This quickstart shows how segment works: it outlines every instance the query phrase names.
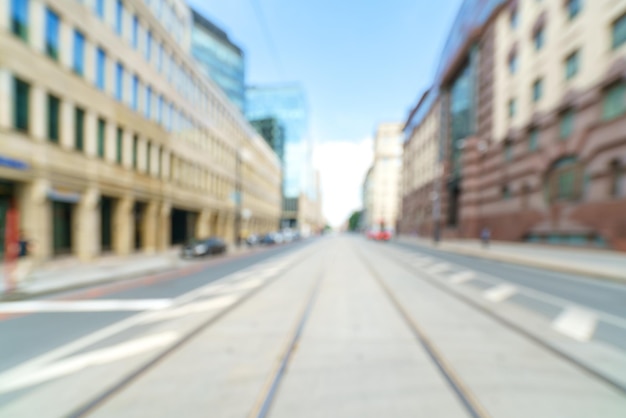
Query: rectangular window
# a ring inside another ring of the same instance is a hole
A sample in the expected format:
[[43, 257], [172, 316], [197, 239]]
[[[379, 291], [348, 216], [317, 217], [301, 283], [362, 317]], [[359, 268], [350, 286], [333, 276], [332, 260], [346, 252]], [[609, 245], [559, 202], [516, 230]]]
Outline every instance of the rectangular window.
[[137, 161], [138, 145], [138, 136], [134, 134], [133, 138], [132, 149], [132, 164], [134, 169], [137, 169]]
[[116, 65], [116, 81], [115, 96], [118, 101], [123, 101], [123, 85], [124, 73], [124, 69], [122, 64], [118, 62]]
[[146, 147], [146, 173], [150, 174], [151, 170], [151, 155], [152, 147], [150, 142], [148, 140]]
[[564, 199], [568, 200], [573, 198], [575, 195], [575, 170], [565, 170], [560, 172], [558, 176], [558, 190], [557, 195], [559, 199]]
[[83, 151], [84, 147], [84, 118], [85, 114], [83, 109], [79, 108], [75, 108], [75, 119], [74, 123], [75, 127], [75, 149], [79, 151]]
[[131, 107], [135, 110], [139, 109], [138, 108], [138, 98], [139, 82], [138, 78], [135, 74], [132, 78], [131, 93]]
[[515, 54], [511, 56], [509, 60], [509, 71], [511, 74], [515, 74], [517, 72], [518, 62], [517, 54]]
[[505, 145], [505, 150], [504, 148], [505, 154], [505, 159], [506, 161], [510, 161], [512, 159], [513, 155], [513, 147], [512, 143], [508, 142]]
[[15, 129], [24, 132], [29, 132], [29, 118], [30, 96], [30, 85], [20, 79], [14, 78], [14, 125]]
[[106, 124], [105, 120], [98, 118], [97, 135], [97, 156], [100, 158], [104, 158], [105, 154], [105, 142]]
[[569, 138], [573, 133], [574, 129], [575, 117], [575, 112], [572, 110], [568, 110], [561, 115], [560, 126], [560, 138], [565, 139]]
[[566, 58], [565, 67], [565, 77], [567, 81], [572, 78], [578, 73], [579, 67], [579, 54], [578, 50], [571, 54]]
[[510, 118], [512, 118], [515, 116], [516, 110], [516, 100], [514, 99], [510, 99], [508, 105], [508, 113]]
[[26, 41], [28, 40], [28, 20], [29, 0], [11, 0], [11, 27], [12, 33], [16, 35]]
[[145, 114], [146, 118], [150, 119], [151, 117], [152, 103], [152, 90], [150, 86], [146, 86], [145, 106]]
[[543, 80], [541, 79], [537, 79], [533, 84], [533, 89], [532, 94], [533, 100], [534, 102], [538, 102], [542, 97], [543, 91]]
[[95, 0], [94, 8], [96, 14], [100, 19], [104, 20], [105, 14], [105, 0]]
[[54, 143], [59, 143], [59, 132], [60, 100], [56, 97], [52, 95], [48, 95], [47, 101], [48, 109], [47, 115], [48, 119], [47, 128], [48, 139]]
[[534, 42], [535, 50], [538, 50], [537, 51], [542, 49], [545, 41], [545, 32], [544, 28], [540, 28], [534, 35]]
[[138, 37], [139, 24], [138, 17], [135, 15], [132, 20], [132, 44], [133, 48], [137, 49], [138, 47], [138, 41], [139, 35]]
[[515, 9], [511, 11], [510, 18], [510, 25], [512, 29], [516, 29], [518, 25], [519, 21], [519, 18], [517, 9], [515, 7]]
[[163, 97], [160, 95], [159, 94], [157, 101], [157, 122], [160, 124], [162, 124], [163, 120]]
[[96, 85], [100, 90], [105, 90], [106, 70], [106, 55], [105, 51], [101, 48], [97, 48], [96, 55], [96, 75], [95, 79]]
[[55, 60], [58, 60], [59, 54], [59, 16], [48, 8], [46, 11], [46, 54]]
[[536, 127], [529, 132], [529, 151], [534, 151], [538, 149], [539, 141], [539, 131]]
[[74, 55], [73, 68], [75, 73], [82, 76], [84, 73], [84, 35], [75, 29], [74, 34]]
[[572, 20], [578, 15], [581, 9], [581, 0], [567, 0], [567, 4], [568, 14], [569, 19]]
[[162, 72], [163, 66], [163, 48], [162, 44], [159, 44], [158, 47], [158, 54], [157, 61], [158, 71], [161, 72]]
[[612, 24], [612, 46], [614, 49], [619, 47], [626, 42], [626, 13], [619, 18]]
[[123, 148], [123, 129], [119, 127], [117, 128], [116, 137], [116, 161], [118, 164], [122, 164]]
[[120, 0], [116, 0], [115, 19], [115, 29], [117, 33], [120, 37], [123, 33], [123, 19], [124, 9], [123, 2]]
[[612, 85], [605, 91], [603, 99], [603, 111], [602, 115], [604, 120], [610, 120], [618, 117], [626, 113], [626, 82], [620, 82]]
[[150, 30], [147, 30], [146, 35], [146, 42], [145, 57], [147, 61], [151, 61], [152, 41], [152, 35]]

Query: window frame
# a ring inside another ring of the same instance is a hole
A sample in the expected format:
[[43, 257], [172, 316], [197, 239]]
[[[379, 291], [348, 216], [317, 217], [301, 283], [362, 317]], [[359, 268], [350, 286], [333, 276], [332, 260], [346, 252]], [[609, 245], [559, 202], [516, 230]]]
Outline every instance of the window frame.
[[29, 40], [29, 18], [30, 0], [11, 0], [10, 6], [11, 32], [27, 43]]
[[[45, 29], [45, 41], [46, 55], [52, 59], [58, 62], [59, 60], [59, 39], [60, 19], [58, 14], [50, 8], [46, 6], [45, 10], [46, 10], [45, 20], [46, 24]], [[50, 27], [51, 24], [55, 24], [55, 28]], [[51, 35], [53, 35], [52, 38], [54, 39], [50, 39]]]
[[[13, 128], [17, 131], [28, 134], [30, 131], [30, 123], [31, 85], [24, 80], [13, 76], [13, 107], [14, 111], [13, 120]], [[20, 109], [23, 113], [20, 117]], [[19, 90], [23, 90], [21, 95]]]
[[81, 152], [84, 151], [85, 139], [85, 110], [77, 105], [74, 112], [74, 149]]
[[[61, 102], [60, 98], [52, 94], [48, 93], [46, 102], [47, 108], [47, 130], [46, 135], [49, 142], [57, 144], [60, 142], [60, 124]], [[54, 116], [53, 113], [52, 108], [56, 108]]]
[[72, 68], [73, 72], [81, 77], [85, 75], [85, 67], [84, 63], [85, 53], [85, 37], [83, 33], [77, 29], [74, 29], [73, 44], [73, 59]]

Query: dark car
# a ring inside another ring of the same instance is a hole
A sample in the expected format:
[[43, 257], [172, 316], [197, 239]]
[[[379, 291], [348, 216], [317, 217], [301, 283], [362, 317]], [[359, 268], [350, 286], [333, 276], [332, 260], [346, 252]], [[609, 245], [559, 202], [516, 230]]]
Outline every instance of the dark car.
[[263, 245], [272, 245], [276, 244], [276, 242], [275, 235], [272, 233], [268, 233], [261, 238], [259, 242]]
[[219, 238], [212, 237], [205, 239], [194, 239], [188, 242], [182, 249], [182, 257], [185, 258], [201, 257], [216, 254], [221, 254], [226, 252], [226, 245], [224, 241]]

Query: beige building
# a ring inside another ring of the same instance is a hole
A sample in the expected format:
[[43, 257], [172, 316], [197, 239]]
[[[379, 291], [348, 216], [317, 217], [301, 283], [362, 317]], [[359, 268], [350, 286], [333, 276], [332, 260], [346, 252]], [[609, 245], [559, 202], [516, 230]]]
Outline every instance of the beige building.
[[365, 221], [364, 228], [382, 228], [395, 230], [399, 207], [401, 184], [402, 146], [402, 125], [398, 123], [383, 123], [378, 126], [374, 141], [374, 159], [372, 167], [368, 173], [364, 183], [364, 199]]
[[[405, 135], [402, 169], [402, 179], [400, 224], [400, 228], [403, 232], [422, 235], [429, 235], [432, 231], [434, 193], [436, 193], [436, 179], [441, 170], [441, 164], [439, 160], [439, 142], [440, 108], [437, 100], [426, 111], [424, 118], [415, 126], [405, 125], [404, 129]], [[427, 90], [411, 113], [414, 114], [423, 111], [431, 93]]]
[[203, 75], [189, 55], [190, 12], [184, 1], [102, 0], [17, 0], [0, 2], [0, 200], [0, 223], [10, 207], [17, 209], [22, 233], [34, 243], [34, 257], [39, 261], [67, 253], [88, 261], [104, 253], [128, 254], [136, 251], [159, 252], [194, 236], [219, 235], [232, 243], [238, 231], [266, 232], [277, 228], [281, 209], [281, 176], [278, 158], [216, 86]]

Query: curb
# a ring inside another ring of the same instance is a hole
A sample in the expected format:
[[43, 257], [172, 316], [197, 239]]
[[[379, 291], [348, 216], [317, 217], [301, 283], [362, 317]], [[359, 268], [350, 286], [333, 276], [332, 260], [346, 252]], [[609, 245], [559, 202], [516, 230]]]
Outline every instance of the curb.
[[436, 245], [428, 245], [400, 239], [398, 242], [420, 247], [424, 247], [436, 249], [441, 251], [479, 258], [509, 263], [529, 267], [540, 268], [556, 272], [587, 276], [592, 278], [610, 281], [623, 284], [626, 283], [626, 274], [612, 273], [570, 266], [537, 260], [531, 260], [527, 258], [496, 254], [470, 249], [450, 248], [446, 248]]

